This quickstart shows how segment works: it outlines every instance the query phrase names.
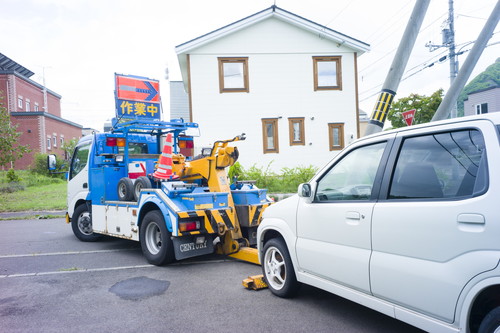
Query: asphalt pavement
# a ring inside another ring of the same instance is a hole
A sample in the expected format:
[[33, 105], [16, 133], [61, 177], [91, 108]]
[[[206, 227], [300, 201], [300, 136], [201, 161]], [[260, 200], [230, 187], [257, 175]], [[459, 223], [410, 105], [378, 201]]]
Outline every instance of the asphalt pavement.
[[304, 286], [295, 299], [283, 299], [273, 296], [268, 290], [254, 291], [244, 289], [240, 281], [249, 276], [261, 273], [261, 267], [220, 256], [212, 255], [180, 261], [163, 267], [153, 266], [147, 263], [137, 242], [114, 238], [107, 238], [95, 243], [80, 242], [72, 233], [71, 228], [62, 218], [43, 219], [0, 220], [0, 332], [7, 332], [253, 332], [416, 332], [421, 332], [413, 327], [349, 301], [315, 288]]

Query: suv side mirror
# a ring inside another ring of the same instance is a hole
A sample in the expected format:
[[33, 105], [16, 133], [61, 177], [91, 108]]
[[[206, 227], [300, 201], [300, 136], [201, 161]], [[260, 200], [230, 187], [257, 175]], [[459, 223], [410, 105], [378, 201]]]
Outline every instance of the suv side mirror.
[[48, 170], [53, 171], [51, 170], [56, 170], [56, 155], [52, 154], [47, 156], [47, 166]]
[[304, 184], [300, 184], [298, 188], [298, 196], [301, 197], [309, 198], [310, 197], [312, 193], [311, 186], [309, 183], [302, 183]]

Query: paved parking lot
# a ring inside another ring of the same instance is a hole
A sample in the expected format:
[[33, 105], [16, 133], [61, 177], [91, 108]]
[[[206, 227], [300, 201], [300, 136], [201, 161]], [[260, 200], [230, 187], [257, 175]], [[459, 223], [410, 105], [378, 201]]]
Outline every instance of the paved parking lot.
[[303, 287], [297, 298], [289, 300], [275, 297], [267, 290], [250, 291], [243, 288], [240, 281], [248, 276], [260, 273], [260, 267], [219, 256], [208, 256], [184, 261], [164, 267], [151, 266], [144, 260], [138, 243], [108, 238], [96, 243], [84, 243], [77, 240], [63, 219], [0, 221], [0, 326], [2, 332], [139, 332], [161, 331], [166, 332], [316, 332], [421, 332], [412, 327], [349, 301], [311, 287]]

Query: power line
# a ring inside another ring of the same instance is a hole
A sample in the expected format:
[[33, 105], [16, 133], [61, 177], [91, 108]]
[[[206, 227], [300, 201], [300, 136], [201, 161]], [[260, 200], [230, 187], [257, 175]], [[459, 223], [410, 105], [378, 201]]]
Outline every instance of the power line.
[[[447, 60], [448, 59], [448, 55], [444, 55], [446, 56], [442, 57], [435, 61], [427, 65], [426, 65], [415, 72], [407, 75], [408, 76], [403, 77], [401, 81], [403, 81], [423, 71], [428, 68], [433, 67], [435, 64], [443, 62]], [[371, 98], [379, 94], [379, 93], [378, 89], [376, 92], [362, 99], [360, 99], [360, 103]], [[382, 84], [378, 84], [378, 85], [372, 87], [359, 94], [362, 95], [374, 89], [379, 88], [383, 85]], [[457, 52], [456, 55], [461, 55], [471, 50], [471, 48], [465, 50]], [[494, 42], [487, 45], [485, 46], [487, 47], [495, 45], [500, 44], [500, 41], [496, 41], [498, 42]], [[466, 43], [462, 43], [465, 44], [470, 44], [474, 42], [468, 42]], [[405, 74], [409, 72], [411, 70], [407, 70]], [[446, 51], [442, 52], [446, 54]]]

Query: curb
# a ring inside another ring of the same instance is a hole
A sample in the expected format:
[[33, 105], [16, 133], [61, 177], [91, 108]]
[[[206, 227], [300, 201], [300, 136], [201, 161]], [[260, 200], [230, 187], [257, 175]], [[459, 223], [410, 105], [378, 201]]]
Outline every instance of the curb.
[[32, 211], [10, 212], [0, 212], [0, 220], [19, 219], [36, 219], [59, 218], [64, 218], [67, 211], [59, 210], [55, 210], [53, 211]]

